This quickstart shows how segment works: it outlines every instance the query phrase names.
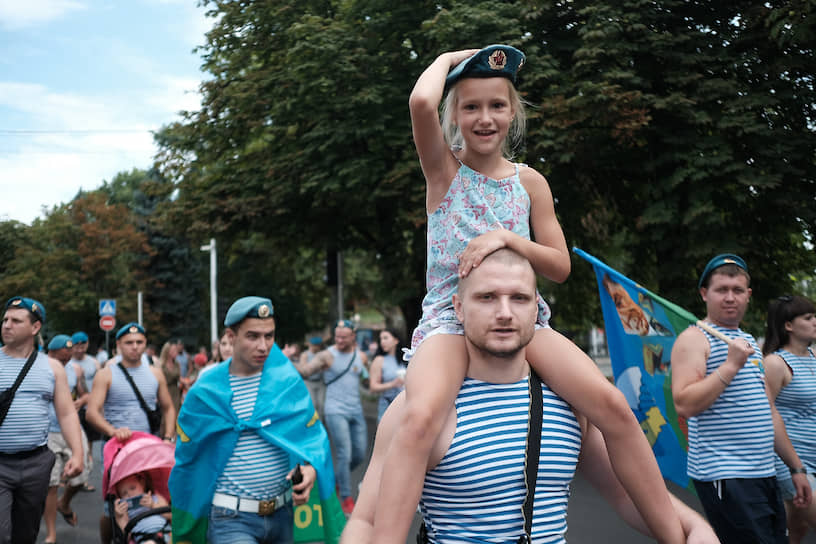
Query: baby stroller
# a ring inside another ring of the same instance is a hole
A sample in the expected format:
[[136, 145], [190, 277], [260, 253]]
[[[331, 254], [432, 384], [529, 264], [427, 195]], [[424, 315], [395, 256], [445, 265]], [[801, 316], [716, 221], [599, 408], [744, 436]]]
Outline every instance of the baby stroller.
[[168, 479], [175, 461], [173, 445], [165, 442], [155, 436], [141, 432], [134, 432], [127, 442], [121, 442], [114, 438], [105, 443], [103, 452], [104, 468], [102, 483], [102, 494], [106, 502], [112, 525], [112, 544], [127, 544], [151, 538], [158, 542], [169, 541], [171, 526], [169, 519], [160, 531], [147, 534], [139, 533], [133, 530], [139, 521], [149, 516], [171, 512], [169, 506], [152, 508], [131, 517], [123, 531], [114, 520], [117, 484], [128, 477], [144, 473], [149, 479], [152, 492], [169, 500]]

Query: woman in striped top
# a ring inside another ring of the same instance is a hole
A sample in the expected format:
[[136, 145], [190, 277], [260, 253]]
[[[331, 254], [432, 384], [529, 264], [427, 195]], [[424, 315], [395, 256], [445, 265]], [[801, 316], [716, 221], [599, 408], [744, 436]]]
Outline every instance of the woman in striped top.
[[[810, 346], [816, 339], [816, 308], [813, 302], [803, 296], [783, 296], [771, 302], [767, 322], [766, 340], [763, 348], [764, 362], [768, 391], [772, 406], [781, 418], [789, 438], [806, 470], [811, 487], [816, 487], [816, 480], [813, 476], [816, 471], [816, 358]], [[798, 544], [804, 537], [809, 527], [816, 527], [816, 505], [812, 501], [807, 508], [794, 507], [792, 500], [795, 494], [790, 472], [778, 455], [775, 462], [777, 480], [785, 503], [791, 544]]]

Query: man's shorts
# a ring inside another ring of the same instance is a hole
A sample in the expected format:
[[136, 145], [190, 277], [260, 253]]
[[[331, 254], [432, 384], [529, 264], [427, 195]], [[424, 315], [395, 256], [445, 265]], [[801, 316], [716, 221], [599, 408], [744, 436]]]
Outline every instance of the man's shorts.
[[692, 480], [708, 520], [714, 529], [722, 544], [742, 544], [755, 542], [765, 544], [788, 544], [785, 509], [775, 477], [762, 478], [728, 479], [709, 481]]
[[[777, 478], [777, 481], [783, 500], [792, 501], [795, 496], [795, 490], [791, 477], [783, 479]], [[816, 489], [816, 475], [808, 473], [807, 476], [811, 489]]]
[[[55, 454], [56, 458], [55, 462], [51, 471], [49, 485], [51, 487], [58, 486], [62, 480], [62, 475], [65, 465], [72, 455], [72, 452], [64, 438], [61, 432], [51, 432], [48, 436], [48, 448]], [[92, 461], [87, 454], [88, 450], [88, 442], [84, 431], [80, 430], [85, 463], [83, 471], [77, 476], [68, 480], [67, 483], [71, 487], [83, 485], [88, 481], [92, 466]]]

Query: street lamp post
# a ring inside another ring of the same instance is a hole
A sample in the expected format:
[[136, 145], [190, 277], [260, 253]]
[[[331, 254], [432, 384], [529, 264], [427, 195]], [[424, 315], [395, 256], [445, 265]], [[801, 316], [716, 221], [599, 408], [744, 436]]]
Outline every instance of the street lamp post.
[[218, 340], [217, 331], [217, 290], [216, 281], [217, 275], [216, 252], [216, 241], [212, 237], [209, 244], [200, 246], [202, 251], [209, 251], [210, 255], [210, 303], [211, 339], [211, 346]]

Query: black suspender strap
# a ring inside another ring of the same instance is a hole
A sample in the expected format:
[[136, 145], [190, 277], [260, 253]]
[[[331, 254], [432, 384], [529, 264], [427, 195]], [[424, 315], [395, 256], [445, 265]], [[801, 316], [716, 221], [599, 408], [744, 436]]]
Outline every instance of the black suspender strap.
[[529, 408], [527, 442], [525, 456], [525, 478], [526, 494], [522, 509], [524, 524], [524, 534], [519, 539], [518, 544], [531, 543], [531, 536], [535, 490], [538, 472], [542, 425], [543, 399], [541, 382], [535, 371], [531, 367], [529, 378], [530, 401]]
[[324, 382], [326, 386], [330, 385], [338, 380], [348, 372], [351, 368], [357, 356], [357, 351], [355, 347], [353, 355], [347, 367], [338, 375], [333, 378], [327, 382]]
[[[524, 521], [524, 534], [518, 538], [518, 544], [531, 544], [531, 536], [535, 488], [537, 479], [539, 462], [543, 416], [543, 402], [542, 385], [540, 379], [531, 367], [528, 383], [530, 396], [529, 407], [527, 441], [526, 445], [524, 474], [526, 491], [522, 509], [522, 513]], [[423, 544], [429, 542], [427, 528], [423, 522], [417, 537], [417, 544]]]

